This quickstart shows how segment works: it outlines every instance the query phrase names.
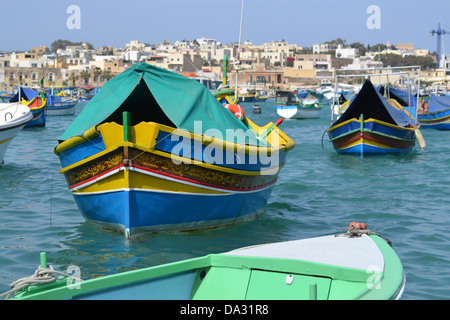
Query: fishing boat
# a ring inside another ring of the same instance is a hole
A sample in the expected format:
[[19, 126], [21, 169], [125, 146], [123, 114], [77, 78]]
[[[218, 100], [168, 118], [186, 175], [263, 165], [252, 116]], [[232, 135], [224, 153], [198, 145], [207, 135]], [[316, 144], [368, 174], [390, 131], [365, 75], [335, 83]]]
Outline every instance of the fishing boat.
[[272, 122], [261, 128], [242, 114], [234, 114], [228, 110], [200, 83], [181, 75], [143, 63], [137, 63], [107, 83], [86, 106], [60, 138], [54, 152], [59, 156], [62, 167], [60, 173], [64, 174], [78, 207], [86, 220], [123, 232], [127, 238], [146, 232], [179, 231], [216, 227], [252, 218], [264, 208], [289, 150], [296, 144]]
[[443, 130], [450, 130], [450, 96], [433, 96], [429, 97], [422, 97], [419, 101], [418, 105], [419, 105], [417, 117], [419, 123], [421, 128], [425, 128]]
[[248, 90], [241, 93], [240, 93], [238, 98], [239, 100], [239, 102], [251, 102], [256, 101], [255, 98], [257, 93], [256, 90], [252, 89], [253, 90]]
[[0, 165], [2, 165], [7, 148], [12, 141], [23, 128], [26, 124], [32, 121], [33, 117], [30, 108], [19, 103], [0, 103]]
[[56, 273], [53, 267], [48, 265], [45, 253], [41, 255], [41, 264], [34, 276], [21, 279], [13, 283], [11, 291], [2, 295], [10, 294], [10, 299], [21, 300], [81, 300], [85, 299], [106, 300], [298, 300], [396, 300], [400, 299], [404, 291], [406, 280], [402, 264], [390, 241], [371, 231], [352, 227], [342, 234], [330, 235], [313, 238], [258, 245], [181, 261], [85, 280], [66, 274]]
[[315, 101], [309, 100], [305, 102], [313, 101], [311, 104], [305, 104], [300, 100], [297, 97], [292, 91], [286, 90], [278, 90], [276, 94], [276, 98], [273, 104], [277, 111], [278, 115], [286, 119], [299, 119], [320, 118], [320, 112], [322, 108], [321, 104], [315, 102], [318, 101], [313, 97]]
[[4, 91], [0, 91], [0, 100], [4, 101], [2, 102], [7, 102], [14, 97], [15, 94]]
[[44, 93], [36, 91], [31, 89], [20, 87], [17, 94], [9, 102], [18, 102], [29, 107], [33, 115], [33, 120], [25, 125], [27, 127], [44, 127], [46, 123], [46, 119], [45, 108], [47, 99]]
[[82, 86], [79, 95], [79, 100], [82, 101], [89, 101], [95, 96], [96, 92], [96, 88], [92, 86]]
[[335, 150], [339, 153], [346, 153], [364, 155], [394, 153], [404, 153], [412, 151], [415, 146], [416, 139], [418, 139], [421, 146], [423, 144], [417, 121], [394, 99], [386, 100], [373, 85], [370, 80], [366, 80], [362, 88], [358, 94], [351, 102], [346, 110], [339, 119], [334, 122], [327, 130], [330, 140], [333, 144]]
[[47, 102], [45, 108], [46, 115], [52, 116], [67, 115], [73, 115], [75, 112], [75, 106], [78, 102], [77, 99], [70, 97], [59, 96], [47, 94]]
[[257, 91], [256, 96], [255, 94], [254, 101], [257, 102], [263, 102], [267, 101], [268, 97], [268, 95], [266, 91]]

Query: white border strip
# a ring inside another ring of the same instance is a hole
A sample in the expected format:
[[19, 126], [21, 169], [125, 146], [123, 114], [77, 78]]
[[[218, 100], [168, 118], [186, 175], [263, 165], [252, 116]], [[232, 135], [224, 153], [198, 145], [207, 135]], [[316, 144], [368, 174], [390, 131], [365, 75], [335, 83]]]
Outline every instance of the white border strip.
[[[82, 193], [82, 195], [94, 194], [98, 194], [114, 192], [127, 191], [143, 191], [147, 192], [170, 193], [176, 194], [197, 195], [209, 195], [213, 196], [224, 195], [238, 194], [253, 193], [272, 187], [273, 184], [258, 189], [245, 191], [224, 189], [207, 186], [186, 181], [180, 180], [156, 173], [148, 171], [133, 167], [122, 167], [122, 166], [118, 168], [94, 179], [84, 184], [79, 185], [73, 188], [69, 188], [70, 191], [73, 192], [93, 184], [119, 172], [119, 171], [126, 170], [138, 172], [147, 175], [166, 180], [191, 186], [215, 191], [224, 192], [223, 194], [211, 194], [184, 192], [166, 191], [158, 190], [154, 190], [135, 188], [123, 188], [105, 191], [91, 192]], [[81, 193], [75, 193], [79, 196]]]

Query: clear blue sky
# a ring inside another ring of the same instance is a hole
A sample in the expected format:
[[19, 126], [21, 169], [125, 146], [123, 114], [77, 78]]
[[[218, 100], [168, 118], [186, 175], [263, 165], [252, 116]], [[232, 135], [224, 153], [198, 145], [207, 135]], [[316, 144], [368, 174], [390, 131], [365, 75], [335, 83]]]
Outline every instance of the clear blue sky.
[[[2, 0], [0, 20], [0, 51], [27, 50], [34, 46], [49, 45], [56, 39], [91, 42], [95, 48], [105, 45], [124, 47], [131, 39], [155, 44], [165, 40], [172, 42], [179, 40], [192, 40], [203, 37], [216, 39], [225, 44], [238, 41], [242, 0], [229, 0], [225, 1], [209, 0], [68, 0]], [[416, 48], [424, 48], [436, 51], [436, 36], [430, 36], [430, 29], [436, 29], [441, 18], [445, 24], [450, 26], [450, 0], [316, 0], [312, 1], [296, 0], [244, 0], [244, 20], [242, 34], [242, 41], [248, 40], [257, 44], [283, 39], [301, 46], [308, 46], [340, 37], [348, 42], [360, 42], [365, 44], [413, 42]], [[366, 23], [371, 15], [365, 11], [371, 4], [380, 7], [381, 29], [367, 29]], [[69, 30], [66, 23], [71, 15], [65, 12], [70, 5], [77, 5], [80, 9], [80, 29]], [[448, 44], [446, 52], [450, 52], [450, 33], [444, 37]]]

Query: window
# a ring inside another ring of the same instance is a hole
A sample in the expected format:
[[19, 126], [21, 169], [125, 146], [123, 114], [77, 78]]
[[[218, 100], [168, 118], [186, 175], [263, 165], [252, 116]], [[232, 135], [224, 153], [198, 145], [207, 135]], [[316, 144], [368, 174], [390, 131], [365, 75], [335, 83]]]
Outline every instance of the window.
[[256, 82], [259, 83], [266, 83], [266, 77], [264, 76], [256, 76]]

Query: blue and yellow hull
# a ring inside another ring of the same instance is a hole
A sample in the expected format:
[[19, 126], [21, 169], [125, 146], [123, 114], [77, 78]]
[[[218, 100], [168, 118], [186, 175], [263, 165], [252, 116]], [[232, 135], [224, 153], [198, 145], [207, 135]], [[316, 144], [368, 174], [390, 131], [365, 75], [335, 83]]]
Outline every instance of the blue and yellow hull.
[[91, 94], [81, 93], [79, 97], [79, 100], [82, 101], [89, 101], [93, 98], [94, 94]]
[[46, 123], [46, 117], [45, 108], [47, 100], [42, 98], [38, 96], [36, 96], [36, 97], [29, 101], [22, 100], [21, 104], [27, 105], [30, 109], [32, 113], [33, 117], [33, 119], [31, 122], [27, 123], [25, 127], [44, 127]]
[[420, 113], [417, 115], [417, 119], [422, 128], [425, 128], [441, 130], [450, 130], [450, 110], [443, 110], [443, 111], [431, 113]]
[[327, 132], [335, 150], [339, 153], [363, 155], [385, 154], [396, 153], [406, 153], [412, 151], [415, 146], [415, 128], [401, 127], [377, 120], [371, 119], [363, 121], [359, 119], [351, 119], [334, 126], [330, 127]]
[[[153, 123], [142, 122], [130, 128], [132, 139], [128, 142], [124, 141], [123, 126], [113, 123], [106, 123], [90, 129], [81, 137], [72, 138], [60, 144], [55, 150], [61, 161], [63, 173], [76, 202], [85, 219], [122, 232], [129, 238], [146, 232], [179, 231], [216, 227], [251, 218], [266, 206], [273, 184], [277, 181], [279, 169], [283, 166], [288, 151], [294, 147], [294, 142], [276, 128], [266, 137], [270, 141], [281, 141], [274, 147], [266, 148], [243, 146], [219, 140], [210, 139], [180, 130]], [[264, 153], [274, 158], [273, 164], [258, 155]]]

